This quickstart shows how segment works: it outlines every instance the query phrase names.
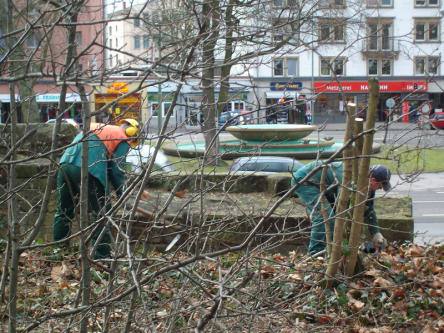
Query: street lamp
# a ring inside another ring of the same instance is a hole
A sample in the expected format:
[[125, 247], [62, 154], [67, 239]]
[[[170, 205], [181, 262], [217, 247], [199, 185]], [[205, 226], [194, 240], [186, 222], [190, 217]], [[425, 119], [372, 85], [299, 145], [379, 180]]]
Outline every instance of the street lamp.
[[314, 85], [314, 49], [313, 51], [314, 45], [314, 40], [315, 28], [313, 11], [311, 15], [312, 32], [312, 36], [311, 55], [311, 84], [312, 94], [310, 102], [311, 120], [311, 124], [315, 125], [314, 120], [315, 122], [314, 111], [314, 98], [315, 94]]
[[[158, 33], [154, 34], [152, 39], [157, 41], [158, 57], [158, 67], [160, 68], [159, 64], [161, 57], [161, 45], [162, 33], [161, 35], [162, 29], [161, 31], [162, 25], [162, 17], [160, 11], [157, 11], [153, 17], [153, 21], [154, 25], [158, 28]], [[157, 117], [158, 135], [160, 135], [162, 126], [162, 95], [161, 80], [159, 80], [158, 87], [158, 92], [157, 113]], [[153, 52], [153, 58], [154, 56], [154, 50]]]
[[[162, 126], [162, 95], [161, 80], [159, 80], [158, 87], [158, 102], [157, 106], [158, 122], [158, 135], [160, 135]], [[158, 62], [160, 61], [161, 57], [161, 35], [160, 30], [159, 28], [158, 40], [157, 38], [158, 44]]]

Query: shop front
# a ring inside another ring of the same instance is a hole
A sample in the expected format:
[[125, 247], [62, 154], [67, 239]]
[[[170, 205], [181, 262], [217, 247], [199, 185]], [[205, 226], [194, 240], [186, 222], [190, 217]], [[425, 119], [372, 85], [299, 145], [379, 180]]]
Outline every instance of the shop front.
[[[10, 110], [10, 94], [0, 94], [0, 123], [5, 123], [9, 121], [8, 118], [9, 118]], [[22, 118], [21, 112], [18, 112], [18, 121], [21, 122], [21, 118]], [[18, 102], [20, 98], [18, 94], [16, 94], [15, 97], [16, 102]]]
[[[54, 94], [42, 94], [36, 96], [36, 101], [38, 105], [39, 111], [40, 121], [43, 122], [56, 118], [58, 108], [60, 100], [60, 94], [52, 93]], [[66, 102], [65, 110], [63, 114], [63, 118], [69, 118], [74, 119], [78, 123], [82, 123], [82, 115], [81, 111], [82, 109], [80, 95], [73, 93], [67, 93], [65, 99], [65, 104]]]
[[[353, 102], [356, 106], [356, 115], [365, 118], [368, 104], [368, 81], [355, 81], [353, 82], [315, 82], [314, 87], [316, 98], [314, 106], [315, 122], [319, 124], [325, 121], [332, 122], [345, 122], [345, 107], [348, 102]], [[403, 111], [407, 108], [411, 110], [415, 105], [419, 106], [423, 103], [428, 101], [433, 97], [429, 91], [428, 82], [424, 81], [410, 81], [379, 81], [379, 97], [378, 104], [377, 121], [385, 121], [389, 115], [391, 119], [400, 119]], [[386, 101], [392, 98], [395, 102], [394, 108], [388, 108]], [[411, 112], [411, 121], [416, 121], [414, 112]]]
[[[203, 98], [202, 96], [202, 92], [191, 92], [184, 94], [185, 106], [185, 118], [188, 125], [195, 126], [200, 124], [203, 120], [203, 116], [201, 113], [201, 107]], [[231, 91], [228, 96], [227, 101], [223, 108], [222, 112], [230, 112], [241, 113], [245, 111], [249, 111], [248, 98], [248, 93], [246, 92]], [[216, 91], [216, 97], [216, 101], [218, 97], [218, 91]]]
[[[57, 93], [45, 94], [41, 94], [37, 93], [35, 98], [38, 108], [40, 122], [45, 122], [56, 117], [61, 95]], [[81, 100], [79, 95], [75, 93], [67, 93], [65, 99], [65, 110], [63, 114], [63, 118], [71, 118], [80, 124], [82, 120], [81, 111]], [[0, 100], [1, 104], [0, 113], [0, 122], [4, 123], [8, 121], [10, 106], [10, 94], [0, 94]], [[16, 93], [16, 102], [20, 111], [20, 96]], [[18, 117], [18, 121], [22, 122], [22, 115], [19, 110]]]
[[123, 82], [114, 82], [109, 85], [104, 93], [98, 93], [94, 95], [94, 103], [95, 111], [102, 111], [96, 115], [95, 122], [116, 124], [120, 119], [127, 118], [131, 118], [139, 121], [141, 112], [142, 101], [142, 97], [140, 93], [129, 93], [129, 88], [127, 83]]
[[277, 123], [302, 124], [306, 123], [307, 103], [305, 96], [299, 93], [302, 88], [302, 82], [272, 82], [270, 84], [270, 90], [265, 91], [266, 110], [265, 115], [266, 123], [272, 124]]

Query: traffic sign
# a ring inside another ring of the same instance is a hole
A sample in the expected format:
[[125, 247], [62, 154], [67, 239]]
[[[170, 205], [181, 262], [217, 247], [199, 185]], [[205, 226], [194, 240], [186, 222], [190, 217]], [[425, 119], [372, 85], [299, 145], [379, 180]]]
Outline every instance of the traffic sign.
[[386, 100], [386, 106], [390, 109], [394, 107], [395, 105], [396, 104], [394, 99], [392, 98], [390, 98]]
[[427, 115], [431, 112], [432, 107], [430, 103], [428, 102], [424, 103], [421, 107], [421, 110], [422, 114]]

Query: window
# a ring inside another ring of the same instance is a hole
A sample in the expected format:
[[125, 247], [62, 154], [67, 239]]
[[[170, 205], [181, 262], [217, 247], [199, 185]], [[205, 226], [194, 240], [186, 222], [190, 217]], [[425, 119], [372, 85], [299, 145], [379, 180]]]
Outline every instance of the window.
[[439, 5], [439, 0], [415, 0], [415, 7], [438, 7]]
[[415, 75], [438, 75], [439, 73], [440, 62], [440, 58], [435, 56], [427, 56], [423, 57], [417, 57], [414, 59], [415, 69]]
[[386, 58], [369, 58], [368, 61], [368, 75], [392, 75], [392, 59]]
[[293, 8], [297, 7], [298, 1], [299, 0], [273, 0], [272, 3], [273, 8], [283, 8], [288, 7]]
[[440, 24], [438, 20], [434, 19], [415, 19], [415, 42], [439, 42], [440, 38]]
[[367, 0], [367, 7], [393, 7], [393, 0]]
[[112, 48], [112, 40], [110, 37], [109, 42], [109, 47]]
[[144, 35], [143, 38], [143, 48], [145, 48], [145, 49], [149, 47], [149, 35]]
[[368, 38], [367, 43], [367, 49], [373, 51], [388, 51], [393, 50], [393, 26], [392, 22], [386, 21], [387, 22], [381, 21], [370, 21], [367, 25]]
[[134, 21], [134, 26], [136, 27], [140, 27], [140, 18], [135, 18]]
[[319, 22], [320, 30], [319, 32], [320, 36], [320, 41], [325, 43], [330, 42], [332, 43], [343, 42], [345, 41], [345, 24], [343, 20], [322, 20]]
[[112, 33], [112, 26], [109, 26], [109, 34], [111, 37]]
[[273, 62], [273, 76], [289, 76], [293, 77], [298, 75], [298, 59], [296, 58], [280, 58], [278, 59], [274, 59]]
[[[170, 102], [163, 102], [162, 105], [162, 117], [165, 117], [172, 103]], [[152, 103], [151, 105], [152, 115], [153, 117], [157, 117], [158, 115], [158, 103]], [[175, 109], [173, 109], [172, 116], [173, 118], [175, 115]]]
[[345, 1], [346, 0], [319, 0], [319, 2], [318, 3], [320, 8], [325, 8], [334, 7], [339, 8], [337, 7], [344, 8], [346, 4]]
[[119, 61], [118, 56], [116, 53], [115, 58], [115, 63], [117, 67], [119, 63]]
[[284, 20], [274, 20], [273, 23], [273, 28], [272, 32], [273, 36], [273, 41], [274, 43], [278, 43], [284, 41], [292, 41], [296, 40], [297, 32], [296, 32], [293, 24], [289, 23]]
[[75, 34], [75, 40], [77, 47], [81, 47], [82, 45], [82, 33], [81, 31], [77, 31]]
[[344, 58], [324, 57], [322, 59], [321, 57], [320, 70], [320, 74], [324, 76], [339, 75], [344, 75], [345, 71], [345, 60]]
[[138, 35], [134, 36], [134, 47], [135, 49], [139, 49], [140, 47], [140, 36], [136, 36]]
[[283, 76], [284, 74], [284, 59], [275, 59], [273, 62], [273, 76]]
[[39, 48], [40, 38], [37, 33], [33, 32], [26, 38], [26, 47], [29, 48]]
[[115, 44], [116, 48], [118, 48], [118, 40], [116, 37]]

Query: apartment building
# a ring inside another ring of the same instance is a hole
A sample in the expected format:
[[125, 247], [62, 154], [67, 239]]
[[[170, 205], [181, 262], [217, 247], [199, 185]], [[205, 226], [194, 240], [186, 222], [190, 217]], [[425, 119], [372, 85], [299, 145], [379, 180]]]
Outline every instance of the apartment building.
[[[325, 120], [334, 121], [343, 121], [345, 101], [356, 102], [359, 113], [364, 114], [368, 96], [368, 78], [377, 77], [380, 83], [380, 96], [378, 110], [378, 120], [384, 120], [388, 110], [399, 115], [402, 111], [415, 105], [420, 107], [427, 101], [434, 110], [444, 107], [443, 82], [441, 59], [443, 50], [442, 41], [442, 0], [368, 0], [364, 1], [342, 0], [323, 0], [317, 2], [317, 8], [310, 11], [311, 18], [307, 22], [304, 29], [294, 31], [291, 26], [280, 25], [278, 29], [273, 29], [271, 40], [279, 41], [288, 34], [301, 39], [303, 46], [286, 47], [262, 60], [254, 73], [258, 96], [257, 103], [265, 107], [266, 111], [273, 110], [299, 108], [309, 110], [313, 107], [313, 114], [316, 124]], [[298, 3], [290, 0], [276, 0], [271, 3], [273, 24], [281, 22], [285, 12], [291, 13]], [[385, 102], [392, 98], [396, 104], [389, 108]]]
[[[59, 80], [65, 69], [64, 65], [67, 52], [67, 31], [63, 16], [66, 12], [47, 3], [18, 1], [15, 5], [17, 10], [24, 9], [18, 17], [15, 26], [24, 27], [24, 30], [17, 30], [18, 34], [13, 36], [21, 43], [14, 50], [20, 54], [9, 54], [9, 60], [14, 59], [23, 76], [30, 75], [21, 81], [35, 95], [29, 96], [22, 96], [16, 87], [15, 100], [25, 104], [34, 99], [31, 109], [30, 120], [44, 121], [55, 116], [60, 98], [61, 86]], [[71, 78], [70, 81], [79, 80], [86, 83], [104, 70], [103, 62], [104, 58], [103, 49], [104, 37], [104, 14], [102, 0], [86, 0], [77, 20], [75, 40], [78, 59], [69, 72], [77, 78]], [[76, 85], [70, 83], [65, 100], [67, 104], [66, 117], [81, 119], [81, 102]], [[10, 104], [9, 85], [7, 81], [0, 81], [1, 122], [6, 122], [9, 116]], [[8, 64], [5, 59], [1, 71], [2, 76], [8, 77]], [[2, 49], [7, 49], [6, 41], [2, 38]], [[89, 84], [85, 86], [87, 92], [92, 91]], [[19, 121], [24, 121], [21, 114], [19, 112]], [[12, 15], [16, 15], [15, 11]]]

